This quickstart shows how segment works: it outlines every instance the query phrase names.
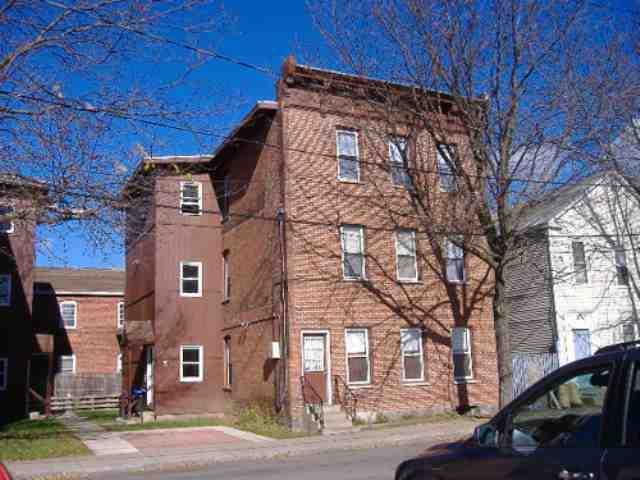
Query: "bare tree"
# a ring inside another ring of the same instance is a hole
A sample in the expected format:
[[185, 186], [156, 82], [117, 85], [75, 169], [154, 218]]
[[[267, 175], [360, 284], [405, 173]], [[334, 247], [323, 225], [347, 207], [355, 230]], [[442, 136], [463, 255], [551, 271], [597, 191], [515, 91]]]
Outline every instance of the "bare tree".
[[[410, 214], [428, 238], [442, 279], [446, 280], [446, 254], [442, 246], [445, 237], [488, 268], [493, 286], [491, 292], [500, 385], [500, 401], [503, 405], [512, 397], [512, 373], [507, 306], [505, 299], [505, 268], [519, 256], [521, 237], [519, 218], [550, 190], [566, 184], [601, 166], [584, 162], [585, 146], [603, 131], [585, 128], [598, 118], [601, 98], [585, 98], [575, 93], [584, 78], [590, 77], [589, 63], [597, 56], [602, 67], [616, 65], [617, 59], [627, 55], [621, 29], [612, 28], [614, 13], [595, 10], [588, 1], [533, 2], [522, 0], [496, 0], [488, 2], [397, 0], [372, 0], [364, 2], [329, 0], [314, 2], [311, 7], [317, 25], [338, 56], [341, 64], [358, 76], [379, 77], [407, 88], [379, 88], [374, 95], [363, 95], [362, 99], [382, 121], [385, 126], [367, 130], [367, 135], [388, 136], [394, 132], [409, 139], [403, 161], [409, 178]], [[454, 317], [459, 317], [455, 288], [447, 281]], [[615, 76], [608, 76], [607, 88], [615, 88]], [[393, 210], [392, 204], [384, 206], [378, 203], [388, 216]], [[451, 197], [440, 195], [439, 188], [455, 192]], [[377, 164], [388, 165], [388, 160], [381, 158]]]
[[0, 172], [37, 178], [48, 185], [48, 201], [40, 202], [36, 215], [41, 223], [52, 225], [69, 224], [84, 229], [88, 240], [99, 246], [119, 238], [122, 225], [120, 192], [135, 163], [154, 149], [176, 148], [177, 131], [204, 151], [209, 151], [219, 140], [211, 123], [227, 105], [214, 102], [216, 91], [210, 80], [199, 75], [199, 68], [212, 60], [235, 61], [217, 53], [216, 46], [232, 20], [218, 4], [209, 0], [134, 1], [86, 0], [69, 2], [53, 0], [9, 0], [0, 7]]

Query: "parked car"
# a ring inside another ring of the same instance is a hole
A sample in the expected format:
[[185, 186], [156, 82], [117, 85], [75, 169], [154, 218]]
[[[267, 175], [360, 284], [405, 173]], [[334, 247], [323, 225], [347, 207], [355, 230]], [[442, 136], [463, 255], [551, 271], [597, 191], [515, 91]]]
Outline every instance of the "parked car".
[[594, 355], [562, 367], [535, 384], [504, 408], [489, 422], [476, 428], [472, 437], [464, 441], [437, 447], [400, 464], [396, 471], [396, 480], [447, 479], [465, 480], [500, 479], [617, 480], [640, 478], [640, 341], [614, 345], [601, 349]]

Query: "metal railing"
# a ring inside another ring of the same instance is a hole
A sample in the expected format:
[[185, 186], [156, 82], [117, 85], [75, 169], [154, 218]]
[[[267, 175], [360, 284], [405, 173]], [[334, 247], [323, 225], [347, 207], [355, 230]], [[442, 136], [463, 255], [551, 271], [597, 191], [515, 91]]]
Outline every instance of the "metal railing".
[[[310, 382], [307, 382], [304, 376], [301, 376], [300, 378], [303, 400], [305, 406], [316, 422], [318, 422], [321, 428], [324, 428], [324, 409], [322, 397], [318, 393]], [[307, 397], [306, 391], [308, 388], [318, 401], [312, 403]]]
[[339, 375], [334, 375], [334, 401], [342, 407], [346, 414], [352, 421], [356, 419], [358, 398], [354, 391], [350, 388], [345, 380]]

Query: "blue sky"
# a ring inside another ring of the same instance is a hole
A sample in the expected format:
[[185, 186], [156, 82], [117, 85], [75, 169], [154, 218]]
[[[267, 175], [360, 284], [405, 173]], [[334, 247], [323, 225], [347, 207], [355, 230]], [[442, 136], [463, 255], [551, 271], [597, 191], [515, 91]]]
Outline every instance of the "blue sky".
[[[251, 63], [267, 67], [277, 73], [285, 57], [293, 52], [298, 58], [314, 59], [323, 49], [323, 42], [319, 33], [314, 29], [304, 1], [292, 0], [271, 2], [233, 0], [223, 3], [233, 20], [229, 26], [231, 33], [223, 35], [218, 48], [220, 53]], [[124, 266], [123, 252], [119, 242], [106, 242], [101, 245], [90, 245], [77, 224], [68, 224], [51, 229], [39, 228], [39, 243], [37, 264], [41, 266], [62, 266], [120, 268]], [[274, 78], [236, 65], [217, 60], [210, 60], [199, 73], [198, 78], [210, 83], [217, 93], [217, 101], [228, 95], [240, 100], [233, 102], [221, 117], [212, 119], [212, 128], [227, 129], [245, 114], [256, 100], [274, 98]], [[200, 147], [187, 135], [182, 135], [175, 132], [161, 132], [167, 137], [163, 141], [175, 147], [164, 146], [152, 152], [157, 155], [170, 154], [189, 154], [200, 153]], [[136, 139], [131, 138], [132, 147]]]

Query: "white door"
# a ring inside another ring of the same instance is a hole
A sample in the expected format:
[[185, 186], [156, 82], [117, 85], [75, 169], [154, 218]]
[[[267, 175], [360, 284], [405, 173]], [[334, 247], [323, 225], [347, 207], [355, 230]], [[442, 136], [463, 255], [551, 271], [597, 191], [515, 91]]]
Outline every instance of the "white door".
[[147, 346], [146, 351], [146, 372], [145, 376], [147, 393], [146, 394], [146, 402], [149, 407], [153, 404], [153, 369], [154, 371], [153, 346]]

